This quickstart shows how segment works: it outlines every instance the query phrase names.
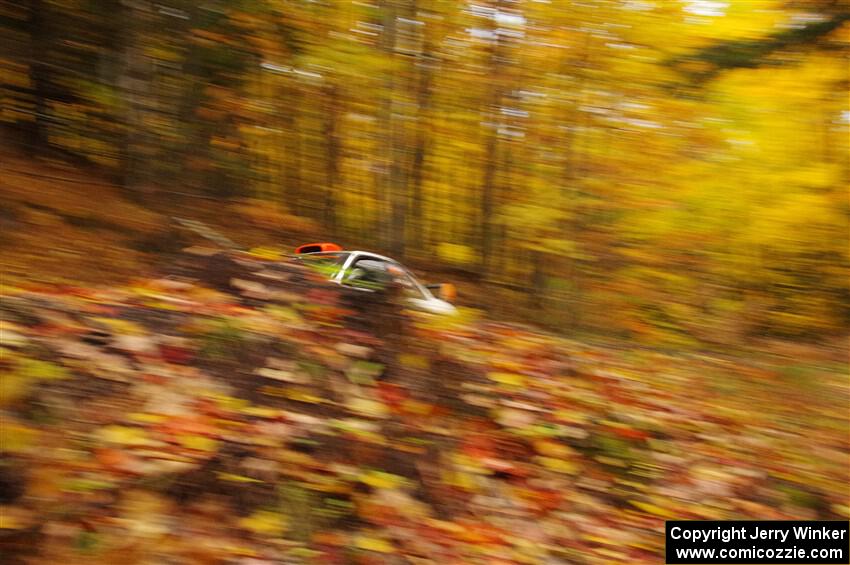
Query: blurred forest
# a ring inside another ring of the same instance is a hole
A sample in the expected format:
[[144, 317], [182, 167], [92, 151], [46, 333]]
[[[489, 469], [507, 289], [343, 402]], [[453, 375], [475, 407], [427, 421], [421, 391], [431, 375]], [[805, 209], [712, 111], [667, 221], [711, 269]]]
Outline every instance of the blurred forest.
[[0, 3], [0, 117], [5, 133], [30, 152], [98, 166], [142, 207], [154, 187], [206, 202], [229, 202], [251, 207], [256, 215], [284, 213], [318, 222], [327, 240], [387, 252], [414, 265], [449, 264], [505, 309], [525, 308], [547, 326], [619, 333], [655, 342], [735, 342], [759, 335], [812, 340], [842, 333], [850, 317], [847, 186], [850, 182], [848, 38], [850, 3], [845, 0], [650, 1], [628, 0], [444, 2], [435, 0], [312, 1], [304, 0], [30, 0]]

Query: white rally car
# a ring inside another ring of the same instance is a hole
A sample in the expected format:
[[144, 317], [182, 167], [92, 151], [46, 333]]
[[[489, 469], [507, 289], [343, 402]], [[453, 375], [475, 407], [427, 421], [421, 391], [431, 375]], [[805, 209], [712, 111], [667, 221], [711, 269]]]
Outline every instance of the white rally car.
[[[433, 285], [424, 285], [405, 267], [393, 259], [372, 252], [345, 250], [333, 243], [315, 243], [302, 245], [295, 250], [296, 255], [294, 259], [324, 274], [332, 282], [367, 292], [373, 292], [389, 282], [394, 282], [402, 287], [406, 301], [411, 308], [436, 314], [453, 314], [457, 309], [449, 302], [455, 298], [455, 287], [448, 283]], [[436, 291], [438, 296], [433, 295], [432, 290]]]

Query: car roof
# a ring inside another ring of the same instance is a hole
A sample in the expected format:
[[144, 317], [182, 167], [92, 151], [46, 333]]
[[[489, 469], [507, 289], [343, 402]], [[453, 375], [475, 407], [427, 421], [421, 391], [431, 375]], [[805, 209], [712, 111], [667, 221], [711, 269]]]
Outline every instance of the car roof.
[[324, 256], [347, 255], [353, 253], [353, 251], [347, 250], [340, 251], [328, 251], [316, 252], [304, 253], [292, 254], [291, 257], [296, 258], [302, 257], [319, 256]]
[[394, 259], [373, 252], [357, 250], [344, 250], [342, 251], [331, 251], [323, 252], [303, 253], [296, 256], [314, 256], [333, 255], [354, 254], [380, 260], [386, 261], [395, 264], [401, 264]]
[[354, 253], [358, 253], [360, 255], [389, 262], [396, 264], [400, 263], [396, 260], [376, 253], [365, 251], [354, 251]]

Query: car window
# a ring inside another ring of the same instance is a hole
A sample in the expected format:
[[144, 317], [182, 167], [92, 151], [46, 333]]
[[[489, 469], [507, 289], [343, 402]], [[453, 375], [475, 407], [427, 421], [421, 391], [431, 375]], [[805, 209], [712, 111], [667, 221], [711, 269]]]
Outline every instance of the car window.
[[375, 290], [382, 288], [393, 279], [387, 269], [388, 263], [383, 261], [372, 258], [365, 257], [356, 260], [348, 267], [341, 282], [344, 284], [360, 288]]
[[410, 273], [398, 264], [370, 257], [364, 257], [357, 260], [347, 269], [342, 281], [345, 284], [361, 288], [376, 289], [382, 288], [391, 282], [395, 282], [401, 286], [404, 294], [410, 298], [427, 299], [425, 295]]
[[424, 299], [429, 298], [425, 295], [413, 276], [410, 272], [396, 264], [395, 277], [395, 281], [402, 286], [404, 292], [409, 298]]

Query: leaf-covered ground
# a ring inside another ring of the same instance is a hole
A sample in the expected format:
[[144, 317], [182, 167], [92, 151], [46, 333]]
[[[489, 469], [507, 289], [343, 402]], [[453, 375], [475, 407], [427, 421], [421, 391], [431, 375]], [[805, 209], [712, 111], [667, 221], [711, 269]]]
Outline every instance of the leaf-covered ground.
[[151, 279], [111, 289], [25, 285], [5, 289], [2, 301], [2, 450], [6, 456], [0, 468], [0, 544], [12, 563], [242, 563], [657, 563], [662, 559], [664, 519], [803, 519], [848, 517], [848, 382], [842, 366], [675, 356], [646, 350], [592, 346], [514, 326], [484, 321], [468, 311], [451, 320], [404, 313], [390, 295], [366, 295], [326, 284], [297, 266], [243, 258], [191, 258], [181, 278]]

